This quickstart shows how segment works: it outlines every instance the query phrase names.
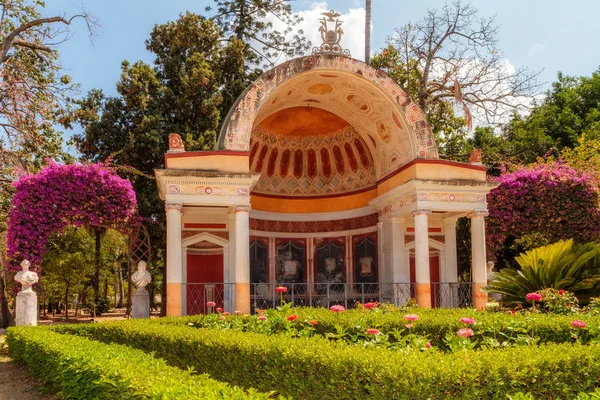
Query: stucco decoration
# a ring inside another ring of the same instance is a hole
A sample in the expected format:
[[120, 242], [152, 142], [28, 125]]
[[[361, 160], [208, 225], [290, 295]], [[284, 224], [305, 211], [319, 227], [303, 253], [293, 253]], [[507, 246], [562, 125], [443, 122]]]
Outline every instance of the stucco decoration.
[[283, 109], [307, 105], [334, 113], [344, 119], [359, 132], [367, 144], [371, 153], [378, 162], [377, 173], [379, 179], [415, 158], [439, 158], [434, 137], [421, 110], [397, 84], [393, 79], [383, 72], [360, 61], [343, 56], [323, 55], [314, 55], [291, 60], [281, 64], [266, 72], [243, 93], [229, 112], [221, 131], [217, 148], [221, 150], [249, 151], [253, 128], [270, 115]]
[[[341, 120], [342, 124], [329, 120], [329, 130], [324, 130], [322, 120], [317, 121], [322, 128], [318, 129], [305, 122], [310, 117], [302, 112], [296, 112], [303, 117], [304, 124], [288, 123], [273, 132], [267, 129], [271, 126], [262, 124], [253, 132], [250, 160], [250, 172], [261, 173], [261, 177], [253, 189], [253, 193], [263, 194], [315, 196], [327, 194], [340, 194], [373, 187], [377, 182], [373, 159], [364, 140], [353, 127]], [[308, 130], [303, 128], [308, 125]]]

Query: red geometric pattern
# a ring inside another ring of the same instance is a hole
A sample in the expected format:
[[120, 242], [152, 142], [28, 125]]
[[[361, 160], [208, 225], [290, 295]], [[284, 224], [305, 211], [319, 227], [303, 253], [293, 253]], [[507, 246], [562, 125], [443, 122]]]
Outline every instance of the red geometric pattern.
[[289, 233], [289, 232], [298, 233], [304, 233], [331, 232], [351, 230], [373, 227], [377, 225], [378, 219], [378, 214], [370, 214], [370, 215], [353, 218], [337, 220], [317, 221], [276, 221], [257, 219], [251, 218], [249, 222], [250, 228], [252, 230], [264, 232]]

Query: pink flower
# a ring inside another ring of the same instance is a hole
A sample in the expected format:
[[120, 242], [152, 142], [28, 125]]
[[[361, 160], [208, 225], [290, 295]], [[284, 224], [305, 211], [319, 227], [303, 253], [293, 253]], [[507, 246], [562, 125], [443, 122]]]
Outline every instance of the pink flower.
[[287, 317], [288, 322], [289, 321], [293, 321], [297, 319], [299, 317], [296, 315], [291, 315]]
[[365, 306], [362, 306], [366, 309], [370, 309], [375, 308], [377, 307], [377, 303], [374, 302], [370, 302], [363, 305]]
[[562, 296], [563, 294], [564, 296], [565, 290], [562, 289], [558, 291], [558, 294]]
[[317, 325], [319, 322], [316, 320], [310, 320], [308, 323], [313, 326]]
[[258, 320], [262, 321], [266, 321], [267, 319], [267, 317], [263, 315], [259, 315], [261, 316], [258, 316]]
[[473, 336], [474, 333], [472, 329], [468, 328], [462, 328], [456, 333], [460, 336], [464, 338], [468, 338], [472, 336]]
[[234, 312], [236, 316], [239, 316], [243, 313], [242, 312], [238, 310], [234, 310], [236, 311]]
[[220, 313], [223, 312], [223, 308], [219, 307], [217, 309], [216, 307], [216, 312]]
[[516, 310], [510, 310], [511, 315], [516, 315]]
[[432, 347], [431, 343], [429, 342], [427, 342], [426, 347], [428, 349]]
[[571, 327], [575, 328], [579, 328], [582, 329], [587, 327], [585, 326], [587, 326], [585, 322], [580, 320], [573, 320], [571, 323]]
[[417, 321], [419, 319], [418, 315], [414, 314], [406, 314], [408, 315], [404, 315], [404, 319], [408, 321]]
[[377, 335], [381, 333], [378, 329], [370, 328], [366, 330], [366, 333], [370, 335]]
[[211, 301], [209, 301], [208, 303], [207, 301], [207, 306], [210, 307], [215, 307], [216, 305], [216, 303]]
[[330, 311], [335, 312], [342, 312], [346, 309], [343, 306], [339, 305], [334, 305], [330, 307]]
[[460, 319], [461, 322], [468, 325], [474, 325], [476, 323], [475, 319], [471, 318], [468, 318], [464, 317]]
[[413, 325], [411, 324], [405, 324], [405, 326], [407, 329], [411, 329]]
[[281, 293], [287, 293], [288, 290], [287, 287], [283, 286], [276, 287], [276, 292]]
[[529, 301], [538, 301], [538, 302], [542, 300], [542, 295], [538, 293], [528, 293], [525, 298]]

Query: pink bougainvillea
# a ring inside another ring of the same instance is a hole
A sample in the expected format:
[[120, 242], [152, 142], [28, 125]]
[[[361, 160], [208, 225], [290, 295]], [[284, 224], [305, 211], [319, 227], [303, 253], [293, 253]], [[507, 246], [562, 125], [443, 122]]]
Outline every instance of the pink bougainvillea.
[[46, 253], [46, 243], [50, 235], [72, 225], [76, 226], [93, 225], [113, 227], [117, 229], [126, 230], [138, 222], [136, 208], [136, 196], [129, 181], [120, 177], [104, 164], [79, 164], [63, 165], [52, 163], [36, 174], [24, 176], [13, 184], [16, 189], [9, 213], [7, 239], [8, 270], [15, 271], [20, 269], [19, 264], [24, 259], [29, 260], [33, 269], [39, 271], [43, 257]]
[[501, 250], [509, 237], [520, 238], [531, 233], [539, 233], [552, 242], [558, 240], [572, 238], [579, 243], [598, 240], [600, 233], [600, 211], [598, 207], [598, 193], [591, 177], [561, 162], [547, 163], [522, 168], [514, 172], [507, 173], [498, 178], [499, 186], [490, 192], [488, 199], [489, 217], [486, 222], [488, 247], [492, 254]]

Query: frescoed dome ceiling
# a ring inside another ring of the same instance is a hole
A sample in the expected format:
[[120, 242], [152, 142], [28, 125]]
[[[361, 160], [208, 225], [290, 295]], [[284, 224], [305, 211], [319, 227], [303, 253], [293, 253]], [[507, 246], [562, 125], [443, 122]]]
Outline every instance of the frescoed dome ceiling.
[[376, 174], [372, 155], [364, 139], [346, 120], [335, 114], [325, 110], [308, 106], [281, 109], [271, 114], [260, 122], [253, 130], [251, 143], [250, 168], [252, 172], [262, 173], [261, 178], [253, 189], [253, 193], [286, 196], [314, 196], [346, 193], [372, 187], [376, 182]]

